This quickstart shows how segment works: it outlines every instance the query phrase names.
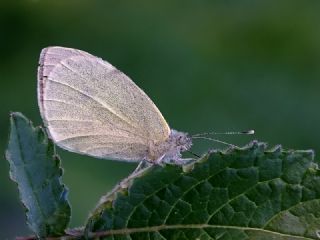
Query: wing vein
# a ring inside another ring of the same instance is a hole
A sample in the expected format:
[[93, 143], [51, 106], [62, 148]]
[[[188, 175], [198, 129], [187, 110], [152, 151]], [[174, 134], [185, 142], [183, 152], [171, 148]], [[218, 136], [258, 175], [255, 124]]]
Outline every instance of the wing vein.
[[102, 123], [99, 121], [83, 120], [75, 119], [51, 119], [48, 121], [63, 121], [70, 122], [68, 121], [72, 122], [70, 121], [77, 122], [81, 122], [96, 123]]
[[[119, 114], [109, 105], [104, 102], [100, 102], [100, 100], [93, 97], [71, 86], [70, 87], [72, 88], [83, 94], [88, 97], [89, 97], [96, 102], [103, 106], [103, 107], [108, 109], [109, 111], [110, 112], [116, 116], [120, 119], [128, 124], [134, 128], [138, 128], [132, 124], [125, 116]], [[84, 80], [86, 80], [80, 73], [71, 68], [62, 61], [61, 60], [60, 64], [67, 68], [69, 70], [73, 73], [77, 75]], [[94, 79], [99, 81], [99, 79], [95, 78]]]
[[[84, 138], [101, 136], [102, 138], [102, 136], [109, 137], [107, 136], [112, 137], [118, 137], [123, 138], [123, 136], [115, 135], [99, 134], [88, 134], [86, 135], [76, 135], [71, 137], [67, 137], [59, 140], [59, 142], [61, 142], [74, 139], [79, 139]], [[126, 136], [125, 138], [128, 139], [133, 139], [133, 140], [137, 138], [130, 138]], [[113, 140], [109, 143], [114, 143], [114, 140]], [[129, 141], [128, 143], [130, 143]]]
[[[108, 110], [109, 112], [113, 114], [121, 120], [125, 122], [130, 126], [135, 129], [138, 129], [134, 125], [127, 120], [123, 118], [119, 115], [115, 113], [113, 109], [110, 107], [105, 105], [98, 100], [93, 97], [89, 95], [88, 95], [80, 90], [73, 87], [65, 83], [59, 82], [52, 79], [48, 78], [48, 81], [51, 81], [56, 83], [59, 84], [66, 86], [89, 98], [100, 105], [104, 109]], [[109, 120], [108, 122], [111, 124], [112, 124]]]
[[[47, 119], [47, 121], [67, 121], [84, 122], [99, 123], [103, 123], [100, 121], [92, 121], [88, 120], [70, 119]], [[136, 136], [140, 137], [144, 139], [148, 139], [148, 138], [134, 132], [132, 132], [128, 130], [117, 127], [114, 127], [114, 128], [124, 132], [126, 132]], [[57, 100], [53, 99], [44, 99], [44, 101], [51, 101], [60, 103], [72, 106], [83, 107], [83, 106], [78, 105]], [[108, 121], [109, 124], [113, 126], [115, 125], [112, 122]], [[69, 87], [70, 86], [66, 85], [67, 86]], [[57, 127], [54, 128], [57, 129]]]

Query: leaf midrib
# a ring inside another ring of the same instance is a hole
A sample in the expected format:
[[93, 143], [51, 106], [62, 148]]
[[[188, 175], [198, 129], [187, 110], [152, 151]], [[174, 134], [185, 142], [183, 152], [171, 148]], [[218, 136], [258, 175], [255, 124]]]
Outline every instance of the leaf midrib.
[[111, 230], [98, 232], [90, 232], [88, 236], [89, 236], [89, 238], [97, 237], [101, 237], [115, 235], [128, 235], [136, 233], [153, 232], [158, 232], [162, 230], [183, 229], [193, 229], [216, 228], [220, 228], [237, 230], [246, 231], [257, 231], [266, 233], [280, 235], [278, 236], [285, 237], [294, 237], [297, 239], [309, 240], [313, 240], [315, 238], [311, 238], [297, 235], [291, 234], [282, 233], [264, 229], [258, 228], [247, 227], [233, 226], [222, 225], [200, 224], [178, 224], [176, 225], [162, 225], [146, 227], [138, 228], [127, 228]]
[[[25, 173], [27, 177], [28, 183], [30, 184], [32, 191], [33, 199], [34, 199], [39, 212], [43, 220], [45, 217], [45, 215], [40, 206], [40, 200], [38, 197], [38, 195], [32, 182], [30, 174], [27, 168], [25, 167], [27, 164], [25, 157], [23, 153], [22, 142], [20, 134], [16, 121], [14, 119], [14, 123], [17, 137], [18, 141], [19, 149], [19, 154], [23, 163], [23, 168]], [[25, 202], [24, 204], [27, 208], [28, 212], [31, 210], [27, 207], [29, 207]], [[35, 133], [37, 133], [36, 129], [35, 128]], [[40, 232], [42, 230], [41, 228]], [[22, 200], [24, 203], [23, 199]]]

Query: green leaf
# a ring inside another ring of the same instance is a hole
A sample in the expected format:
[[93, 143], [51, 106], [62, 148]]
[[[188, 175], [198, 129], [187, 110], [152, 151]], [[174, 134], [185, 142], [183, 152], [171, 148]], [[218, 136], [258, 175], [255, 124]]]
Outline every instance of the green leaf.
[[87, 237], [98, 237], [108, 239], [210, 239], [229, 240], [256, 239], [260, 240], [281, 239], [291, 240], [306, 239], [320, 239], [317, 235], [320, 228], [320, 179], [313, 151], [285, 151], [279, 146], [267, 151], [265, 143], [253, 142], [246, 147], [212, 152], [194, 163], [185, 167], [168, 165], [164, 166], [153, 166], [129, 178], [117, 187], [108, 195], [104, 197], [88, 221], [86, 228]]
[[63, 234], [65, 229], [69, 222], [71, 210], [67, 198], [68, 191], [61, 181], [62, 171], [59, 158], [55, 153], [55, 149], [53, 144], [47, 137], [43, 129], [39, 127], [34, 128], [29, 120], [20, 113], [12, 113], [10, 118], [11, 128], [8, 147], [6, 153], [6, 157], [10, 165], [10, 178], [17, 183], [22, 203], [26, 207], [27, 222], [31, 229], [38, 237], [55, 236]]

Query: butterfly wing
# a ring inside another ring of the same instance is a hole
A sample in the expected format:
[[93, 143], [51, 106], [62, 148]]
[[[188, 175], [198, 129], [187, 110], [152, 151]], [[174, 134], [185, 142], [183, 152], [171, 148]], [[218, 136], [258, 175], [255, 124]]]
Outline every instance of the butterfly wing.
[[107, 62], [88, 53], [74, 49], [58, 47], [50, 47], [43, 50], [40, 57], [38, 72], [38, 101], [41, 114], [50, 136], [60, 147], [71, 151], [85, 154], [100, 158], [119, 159], [131, 161], [138, 161], [146, 158], [150, 141], [163, 142], [169, 137], [170, 129], [160, 112], [147, 95], [127, 76]]

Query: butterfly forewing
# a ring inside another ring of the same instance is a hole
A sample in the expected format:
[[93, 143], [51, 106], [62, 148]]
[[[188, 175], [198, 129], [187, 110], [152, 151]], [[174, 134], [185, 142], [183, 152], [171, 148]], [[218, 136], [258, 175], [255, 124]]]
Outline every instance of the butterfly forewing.
[[40, 65], [38, 71], [38, 100], [41, 114], [50, 136], [58, 145], [68, 150], [102, 158], [121, 159], [131, 161], [141, 160], [145, 157], [150, 141], [159, 142], [165, 141], [170, 133], [169, 127], [158, 109], [146, 94], [129, 78], [106, 61], [79, 50], [59, 47], [50, 47], [43, 50], [40, 57]]

